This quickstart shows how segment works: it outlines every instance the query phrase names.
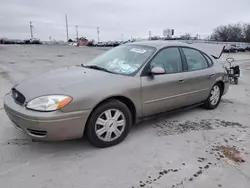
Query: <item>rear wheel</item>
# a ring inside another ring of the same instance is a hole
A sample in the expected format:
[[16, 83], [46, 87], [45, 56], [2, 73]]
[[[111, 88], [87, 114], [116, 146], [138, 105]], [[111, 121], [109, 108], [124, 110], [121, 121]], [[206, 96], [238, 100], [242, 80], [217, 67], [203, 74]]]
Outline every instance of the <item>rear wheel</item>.
[[210, 92], [210, 94], [208, 98], [203, 106], [204, 108], [209, 109], [215, 109], [219, 104], [221, 99], [222, 93], [221, 84], [217, 83], [212, 87], [212, 88]]
[[115, 100], [109, 100], [101, 105], [96, 109], [92, 113], [87, 125], [87, 135], [90, 142], [94, 145], [101, 148], [108, 147], [118, 144], [126, 138], [130, 130], [132, 123], [132, 117], [130, 111], [127, 106], [123, 103], [119, 101]]

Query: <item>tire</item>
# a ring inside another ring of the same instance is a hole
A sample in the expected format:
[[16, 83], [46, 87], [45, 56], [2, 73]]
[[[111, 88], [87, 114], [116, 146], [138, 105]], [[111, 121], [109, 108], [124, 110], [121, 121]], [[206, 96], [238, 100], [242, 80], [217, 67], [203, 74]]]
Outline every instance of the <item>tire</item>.
[[108, 101], [102, 104], [93, 111], [88, 121], [86, 133], [89, 140], [94, 146], [101, 148], [110, 147], [116, 145], [124, 140], [127, 136], [130, 131], [132, 124], [132, 116], [130, 111], [127, 106], [123, 103], [119, 101], [115, 100], [108, 100]]
[[[212, 87], [212, 88], [210, 92], [209, 96], [203, 106], [205, 108], [211, 110], [217, 108], [217, 107], [219, 104], [221, 99], [222, 93], [222, 88], [221, 84], [217, 83]], [[217, 93], [213, 95], [214, 92], [215, 92]], [[212, 99], [214, 96], [214, 100]], [[219, 91], [219, 93], [216, 92]]]

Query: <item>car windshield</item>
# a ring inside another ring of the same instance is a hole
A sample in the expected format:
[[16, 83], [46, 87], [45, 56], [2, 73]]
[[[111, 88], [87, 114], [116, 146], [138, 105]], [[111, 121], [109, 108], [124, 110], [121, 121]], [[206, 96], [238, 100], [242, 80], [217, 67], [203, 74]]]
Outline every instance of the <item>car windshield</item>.
[[113, 73], [127, 75], [131, 75], [137, 71], [152, 55], [156, 50], [155, 48], [146, 46], [138, 45], [122, 45], [106, 52], [103, 54], [85, 64], [84, 63], [84, 67], [94, 68], [99, 66], [99, 70], [104, 69], [108, 71]]

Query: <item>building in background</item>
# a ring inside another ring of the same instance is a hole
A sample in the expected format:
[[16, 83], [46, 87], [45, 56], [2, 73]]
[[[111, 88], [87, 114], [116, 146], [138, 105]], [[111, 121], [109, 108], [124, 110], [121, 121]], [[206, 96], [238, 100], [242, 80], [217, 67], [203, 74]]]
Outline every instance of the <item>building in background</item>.
[[82, 37], [80, 38], [79, 38], [77, 42], [77, 46], [88, 46], [88, 42], [89, 43], [87, 39], [83, 37]]

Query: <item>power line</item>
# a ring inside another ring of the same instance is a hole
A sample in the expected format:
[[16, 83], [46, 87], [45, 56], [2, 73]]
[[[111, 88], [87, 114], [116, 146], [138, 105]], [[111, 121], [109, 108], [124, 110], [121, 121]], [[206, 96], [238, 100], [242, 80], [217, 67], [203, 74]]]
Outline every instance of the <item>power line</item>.
[[[78, 29], [81, 28], [92, 30], [96, 30], [97, 27], [92, 25], [83, 25], [76, 23], [72, 23], [74, 24], [69, 23], [67, 19], [68, 30], [71, 29], [75, 28], [76, 24], [78, 27]], [[31, 22], [34, 23], [38, 26], [45, 25], [58, 26], [65, 27], [65, 21], [64, 23], [60, 22], [62, 23], [55, 23], [39, 21], [35, 21]], [[101, 27], [103, 32], [103, 30], [106, 31], [119, 31], [119, 29], [111, 27]], [[133, 29], [123, 28], [122, 31], [132, 32], [134, 31]], [[66, 14], [65, 17], [67, 16]], [[66, 18], [65, 19], [66, 21]]]

